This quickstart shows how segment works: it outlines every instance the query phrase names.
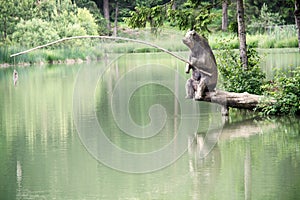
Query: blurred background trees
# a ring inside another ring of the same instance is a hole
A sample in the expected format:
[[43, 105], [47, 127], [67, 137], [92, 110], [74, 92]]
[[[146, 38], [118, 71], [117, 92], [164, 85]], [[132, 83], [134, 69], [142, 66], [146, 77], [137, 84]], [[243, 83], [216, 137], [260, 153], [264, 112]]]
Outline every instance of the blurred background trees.
[[[0, 0], [0, 43], [10, 44], [13, 43], [19, 43], [26, 46], [36, 45], [56, 38], [60, 38], [82, 34], [95, 35], [93, 34], [105, 35], [118, 34], [119, 26], [137, 28], [149, 26], [153, 32], [157, 33], [160, 27], [164, 25], [176, 27], [183, 30], [190, 29], [195, 29], [203, 32], [218, 31], [220, 30], [237, 33], [236, 0], [126, 0], [21, 0]], [[244, 0], [246, 29], [247, 33], [264, 33], [274, 29], [275, 26], [295, 25], [295, 7], [297, 0], [266, 0], [262, 1], [256, 0]], [[28, 38], [23, 38], [31, 33], [32, 39]]]

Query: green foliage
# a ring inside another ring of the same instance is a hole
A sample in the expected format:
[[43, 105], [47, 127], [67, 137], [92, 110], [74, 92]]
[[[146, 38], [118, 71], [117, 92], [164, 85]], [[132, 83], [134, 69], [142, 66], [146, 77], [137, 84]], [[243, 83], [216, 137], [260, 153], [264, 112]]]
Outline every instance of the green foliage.
[[246, 92], [254, 94], [262, 94], [261, 86], [263, 85], [265, 77], [265, 73], [261, 69], [259, 65], [260, 59], [258, 55], [257, 51], [252, 48], [248, 48], [248, 53], [247, 51], [248, 59], [248, 68], [244, 70], [240, 61], [238, 53], [228, 48], [228, 41], [223, 41], [223, 49], [218, 52], [216, 57], [217, 59], [220, 75], [221, 82], [223, 82], [223, 86], [226, 91], [241, 93], [242, 92]]
[[98, 35], [99, 34], [108, 34], [108, 30], [106, 29], [107, 25], [107, 23], [103, 16], [99, 10], [99, 9], [94, 1], [86, 0], [77, 0], [76, 3], [77, 7], [80, 8], [86, 8], [90, 13], [92, 15], [97, 26]]
[[130, 12], [131, 17], [128, 18], [124, 18], [125, 22], [127, 23], [129, 27], [134, 28], [145, 28], [147, 24], [147, 21], [150, 25], [152, 33], [157, 33], [158, 29], [158, 28], [162, 26], [165, 20], [166, 12], [165, 8], [162, 6], [155, 6], [150, 8], [146, 7], [142, 6], [144, 7], [136, 7], [135, 10]]
[[59, 37], [57, 31], [53, 28], [49, 22], [44, 21], [40, 19], [33, 18], [32, 20], [25, 21], [21, 20], [21, 22], [17, 24], [16, 29], [16, 30], [13, 35], [12, 38], [18, 45], [23, 46], [29, 47], [41, 45], [59, 39]]
[[[300, 114], [300, 67], [296, 68], [296, 69], [285, 72], [282, 70], [277, 70], [273, 79], [263, 86], [265, 96], [269, 97], [261, 102], [260, 108], [261, 108], [263, 113], [268, 115], [273, 114]], [[270, 99], [277, 101], [270, 105]]]
[[238, 25], [237, 21], [232, 21], [234, 22], [230, 22], [228, 28], [229, 32], [234, 33], [237, 35], [238, 35]]
[[27, 19], [31, 19], [34, 15], [35, 1], [33, 0], [25, 0], [21, 1], [17, 0], [0, 0], [0, 40], [4, 41], [9, 40], [12, 33], [14, 32], [16, 24], [22, 19], [27, 20]]
[[[267, 32], [263, 34], [247, 34], [247, 46], [251, 47], [252, 48], [297, 48], [298, 46], [298, 40], [296, 30], [296, 26], [294, 25], [287, 25], [283, 26], [275, 26]], [[219, 40], [219, 38], [226, 38], [227, 40], [227, 48], [234, 49], [238, 49], [239, 47], [239, 43], [237, 35], [231, 33], [217, 32], [209, 35], [210, 45], [213, 49], [218, 49], [223, 48], [223, 44]]]
[[63, 62], [68, 59], [79, 59], [77, 58], [83, 59], [83, 60], [88, 58], [92, 60], [96, 60], [102, 57], [103, 55], [103, 50], [99, 47], [75, 47], [77, 48], [69, 47], [65, 47], [57, 49], [41, 49], [34, 51], [18, 56], [11, 58], [10, 59], [10, 55], [14, 53], [19, 52], [26, 50], [25, 48], [12, 46], [0, 46], [0, 63], [8, 63], [16, 65], [17, 64], [28, 63], [35, 64], [33, 63], [46, 62], [51, 62], [49, 63], [56, 61]]
[[282, 20], [283, 20], [288, 24], [292, 24], [295, 22], [294, 17], [292, 13], [294, 12], [294, 0], [275, 0], [277, 1], [271, 0], [263, 0], [265, 1], [257, 0], [245, 0], [245, 7], [246, 19], [249, 24], [250, 24], [253, 19], [256, 19], [260, 17], [262, 10], [265, 9], [264, 12], [266, 11], [266, 5], [265, 8], [264, 8], [264, 4], [267, 5], [267, 12], [270, 13], [274, 13], [272, 14], [278, 13], [278, 14]]
[[[58, 14], [53, 13], [51, 22], [37, 18], [34, 18], [26, 21], [22, 20], [17, 24], [16, 29], [12, 37], [13, 41], [19, 45], [23, 46], [30, 47], [41, 45], [61, 38], [68, 37], [84, 35], [97, 35], [97, 26], [93, 17], [87, 9], [78, 8], [76, 13], [65, 10]], [[81, 46], [84, 44], [90, 45], [90, 40], [78, 40], [74, 41], [69, 41], [59, 45], [70, 46]]]
[[145, 7], [136, 7], [135, 10], [130, 12], [131, 17], [129, 18], [124, 18], [125, 22], [127, 23], [129, 27], [134, 28], [142, 28], [146, 27], [146, 24], [148, 20], [149, 10], [149, 8]]
[[[54, 26], [57, 31], [60, 38], [63, 38], [67, 36], [72, 36], [72, 34], [67, 34], [67, 32], [70, 26], [71, 26], [78, 23], [78, 20], [76, 16], [73, 12], [69, 13], [68, 11], [63, 11], [61, 14], [57, 15], [55, 15], [52, 21], [52, 26]], [[78, 35], [75, 32], [74, 36]]]
[[269, 27], [267, 26], [272, 26], [278, 24], [283, 24], [284, 22], [279, 14], [280, 13], [273, 13], [269, 11], [267, 4], [264, 3], [262, 7], [261, 8], [259, 17], [255, 20], [254, 19], [252, 24], [258, 26], [265, 28]]
[[188, 1], [181, 7], [183, 8], [175, 10], [171, 8], [168, 9], [168, 15], [169, 19], [173, 25], [179, 27], [180, 30], [188, 30], [188, 29], [197, 31], [203, 35], [204, 35], [211, 31], [209, 31], [208, 26], [213, 20], [216, 15], [211, 12], [211, 8], [209, 4], [202, 4], [199, 2], [194, 2]]
[[40, 2], [37, 6], [35, 12], [36, 12], [35, 17], [41, 19], [45, 21], [50, 21], [58, 14], [58, 10], [56, 4], [56, 3], [57, 2], [49, 0], [51, 1], [40, 1]]
[[129, 27], [134, 28], [145, 28], [148, 22], [155, 33], [160, 26], [161, 27], [166, 20], [170, 21], [171, 25], [177, 27], [181, 30], [185, 30], [192, 29], [197, 31], [203, 35], [209, 33], [208, 26], [212, 21], [216, 15], [210, 11], [212, 7], [210, 4], [206, 3], [188, 1], [177, 9], [172, 9], [172, 4], [162, 5], [155, 6], [150, 8], [145, 6], [137, 7], [136, 6], [135, 11], [130, 11], [130, 17], [124, 19]]
[[90, 12], [85, 8], [81, 9], [82, 8], [78, 8], [78, 10], [77, 17], [80, 25], [85, 29], [86, 33], [86, 34], [91, 35], [97, 35], [97, 23], [96, 25], [95, 20]]
[[276, 48], [285, 48], [290, 47], [294, 48], [292, 47], [297, 48], [298, 46], [298, 39], [295, 37], [290, 38], [282, 39], [276, 42], [274, 46]]
[[258, 43], [258, 47], [261, 48], [273, 48], [275, 47], [275, 43], [277, 42], [275, 38], [265, 37], [262, 38], [261, 36], [260, 39]]
[[[48, 23], [49, 29], [55, 29], [58, 34], [60, 38], [66, 36], [66, 29], [71, 25], [78, 24], [83, 27], [87, 34], [92, 35], [96, 35], [100, 29], [97, 24], [105, 26], [101, 21], [101, 15], [95, 3], [91, 1], [87, 0], [84, 3], [89, 7], [87, 8], [78, 8], [75, 3], [73, 4], [71, 0], [58, 1], [54, 0], [41, 1], [31, 0], [24, 0], [20, 1], [16, 0], [0, 0], [0, 40], [7, 42], [11, 40], [12, 36], [16, 31], [20, 32], [16, 29], [25, 28], [20, 25], [22, 23], [28, 26], [35, 26], [31, 24], [36, 20], [41, 20]], [[96, 19], [88, 9], [90, 9], [95, 13]], [[31, 40], [27, 38], [22, 40]], [[30, 45], [31, 41], [26, 45]], [[44, 27], [44, 24], [40, 25]]]

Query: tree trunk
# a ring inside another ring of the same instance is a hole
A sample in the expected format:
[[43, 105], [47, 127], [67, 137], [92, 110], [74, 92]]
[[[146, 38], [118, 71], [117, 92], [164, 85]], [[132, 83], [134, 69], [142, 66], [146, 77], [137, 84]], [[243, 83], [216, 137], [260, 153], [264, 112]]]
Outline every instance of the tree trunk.
[[207, 92], [203, 100], [204, 101], [215, 103], [229, 107], [243, 109], [251, 109], [249, 110], [256, 108], [260, 100], [263, 96], [258, 95], [250, 94], [246, 92], [242, 93], [229, 92], [225, 91], [217, 90], [213, 92]]
[[[257, 106], [259, 105], [260, 101], [264, 96], [257, 95], [246, 93], [248, 92], [241, 93], [237, 93], [218, 90], [217, 90], [213, 92], [207, 92], [204, 97], [204, 98], [199, 101], [204, 101], [218, 104], [222, 106], [222, 114], [224, 115], [228, 115], [228, 108], [230, 107], [234, 108], [243, 109], [253, 110], [258, 108]], [[269, 104], [275, 103], [275, 100], [269, 100]]]
[[295, 13], [294, 11], [296, 25], [298, 32], [298, 47], [300, 52], [300, 0], [295, 0]]
[[3, 35], [5, 41], [7, 38], [7, 28], [6, 17], [4, 17], [4, 21], [3, 24], [4, 22], [4, 26]]
[[228, 0], [224, 0], [222, 3], [222, 31], [227, 31], [228, 25]]
[[116, 2], [115, 14], [114, 25], [113, 36], [116, 37], [117, 35], [118, 23], [118, 19], [119, 5], [117, 0]]
[[237, 13], [238, 29], [240, 48], [240, 58], [244, 69], [247, 69], [248, 65], [247, 51], [246, 42], [246, 35], [244, 19], [244, 9], [243, 0], [237, 0]]
[[109, 7], [109, 0], [103, 0], [103, 4], [104, 18], [106, 19], [108, 32], [110, 32], [111, 28], [110, 24], [110, 20]]

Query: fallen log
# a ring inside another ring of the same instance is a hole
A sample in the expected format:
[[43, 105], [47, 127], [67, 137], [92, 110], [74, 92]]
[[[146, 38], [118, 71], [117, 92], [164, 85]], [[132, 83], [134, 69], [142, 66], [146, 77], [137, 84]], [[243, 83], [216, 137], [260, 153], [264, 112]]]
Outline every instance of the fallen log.
[[[263, 96], [252, 94], [250, 94], [246, 92], [242, 93], [229, 92], [220, 90], [216, 90], [212, 92], [206, 92], [205, 96], [201, 99], [198, 101], [204, 101], [218, 104], [222, 106], [222, 115], [223, 115], [227, 116], [229, 111], [228, 112], [229, 107], [233, 108], [244, 109], [252, 110], [257, 109], [259, 104], [263, 98], [266, 98]], [[276, 101], [274, 100], [270, 100], [270, 103], [274, 103]]]

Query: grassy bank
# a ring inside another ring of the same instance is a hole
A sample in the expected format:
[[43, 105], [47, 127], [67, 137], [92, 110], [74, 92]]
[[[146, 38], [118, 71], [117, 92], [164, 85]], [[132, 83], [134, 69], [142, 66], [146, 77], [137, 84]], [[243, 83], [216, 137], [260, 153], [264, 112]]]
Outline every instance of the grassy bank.
[[[272, 48], [298, 48], [298, 43], [296, 29], [292, 29], [290, 27], [286, 28], [279, 28], [265, 34], [247, 34], [247, 45], [253, 48], [269, 49]], [[149, 30], [129, 31], [124, 30], [120, 34], [120, 36], [125, 37], [137, 39], [150, 42], [162, 47], [168, 50], [173, 51], [186, 51], [189, 49], [182, 43], [182, 39], [186, 32], [171, 29], [167, 29], [163, 29], [160, 34], [156, 36], [151, 34]], [[216, 50], [221, 48], [222, 44], [221, 43], [225, 41], [231, 49], [239, 49], [239, 41], [237, 35], [232, 33], [214, 32], [216, 33], [211, 33], [208, 37], [209, 43], [212, 49]], [[143, 45], [131, 43], [121, 43], [116, 43], [109, 48], [112, 51], [116, 53], [128, 53], [151, 52], [155, 52], [159, 50]]]
[[99, 59], [103, 56], [103, 52], [98, 50], [98, 46], [86, 48], [86, 47], [69, 48], [47, 49], [39, 49], [22, 55], [16, 56], [11, 58], [10, 55], [23, 51], [28, 49], [18, 47], [10, 46], [2, 46], [0, 49], [0, 64], [18, 65], [25, 65], [37, 63], [47, 63], [64, 62], [68, 62], [68, 60], [88, 60], [86, 59], [95, 60]]
[[[263, 32], [258, 30], [257, 32], [251, 31], [253, 33], [247, 35], [247, 45], [254, 48], [261, 48], [265, 49], [272, 48], [298, 48], [297, 30], [294, 25], [288, 25], [284, 26], [274, 26]], [[233, 49], [238, 49], [239, 45], [238, 38], [236, 34], [219, 32], [210, 35], [209, 40], [211, 45], [214, 50], [219, 48], [218, 42], [222, 39], [228, 41], [229, 46]]]
[[[268, 35], [248, 35], [247, 38], [247, 45], [252, 47], [255, 48], [261, 48], [265, 49], [272, 48], [296, 48], [298, 47], [298, 43], [297, 36], [293, 36], [284, 38], [277, 38], [276, 36]], [[233, 49], [238, 49], [239, 47], [239, 41], [237, 37], [238, 36], [225, 34], [220, 34], [218, 35], [213, 35], [209, 37], [209, 41], [212, 48], [213, 49], [219, 49], [220, 45], [219, 44], [221, 40], [223, 40], [227, 41], [229, 46]]]

